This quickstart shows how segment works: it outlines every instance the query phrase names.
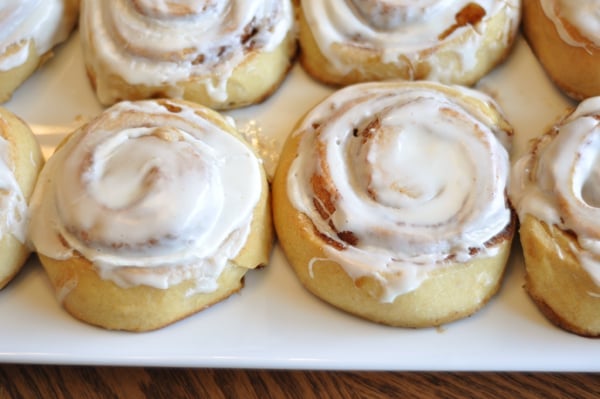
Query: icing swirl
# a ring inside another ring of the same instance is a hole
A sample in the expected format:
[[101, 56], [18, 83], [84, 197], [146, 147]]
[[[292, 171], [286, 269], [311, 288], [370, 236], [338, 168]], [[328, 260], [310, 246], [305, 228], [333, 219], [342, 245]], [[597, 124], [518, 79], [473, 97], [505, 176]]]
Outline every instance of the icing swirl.
[[[271, 51], [284, 41], [293, 24], [293, 10], [289, 0], [218, 1], [208, 0], [151, 1], [145, 0], [117, 0], [109, 2], [83, 0], [81, 26], [84, 49], [98, 53], [93, 57], [90, 52], [86, 59], [98, 64], [95, 70], [99, 73], [120, 76], [129, 84], [167, 87], [169, 97], [181, 97], [183, 89], [176, 84], [192, 78], [205, 86], [210, 96], [218, 101], [225, 101], [227, 96], [226, 85], [235, 68], [244, 61], [246, 55], [250, 50]], [[110, 103], [119, 97], [108, 88], [103, 86], [103, 79], [97, 79], [98, 96], [103, 103]]]
[[506, 229], [512, 218], [505, 196], [509, 165], [507, 146], [511, 132], [507, 124], [494, 118], [498, 111], [492, 100], [480, 93], [467, 89], [431, 83], [384, 82], [359, 84], [338, 91], [310, 112], [294, 134], [302, 135], [297, 157], [292, 164], [288, 177], [288, 196], [293, 205], [310, 219], [319, 235], [329, 244], [326, 249], [329, 257], [339, 263], [351, 277], [373, 276], [381, 282], [386, 291], [384, 301], [392, 301], [398, 295], [416, 289], [433, 269], [452, 262], [466, 262], [475, 257], [492, 256], [497, 250], [491, 242]]
[[582, 102], [572, 113], [558, 123], [546, 134], [542, 136], [533, 143], [530, 152], [519, 159], [515, 164], [512, 172], [513, 176], [509, 195], [522, 221], [528, 213], [550, 226], [555, 225], [564, 230], [574, 232], [579, 246], [570, 248], [599, 287], [600, 285], [600, 225], [596, 222], [600, 216], [600, 136], [600, 98], [592, 98]]
[[42, 55], [48, 51], [55, 45], [66, 39], [76, 20], [75, 15], [65, 15], [66, 0], [3, 0], [0, 4], [0, 71], [5, 71], [21, 65], [28, 59], [30, 49], [28, 42], [32, 41], [38, 55]]
[[545, 15], [551, 20], [556, 28], [559, 35], [565, 42], [573, 46], [582, 47], [586, 47], [591, 44], [596, 47], [600, 46], [600, 5], [597, 1], [591, 0], [539, 0]]
[[110, 108], [96, 119], [80, 129], [49, 159], [42, 173], [32, 199], [31, 241], [38, 252], [53, 259], [67, 259], [76, 252], [93, 262], [101, 276], [123, 286], [144, 284], [163, 289], [189, 279], [196, 279], [198, 292], [210, 292], [217, 287], [216, 281], [227, 262], [235, 258], [244, 245], [249, 233], [255, 207], [260, 198], [263, 177], [259, 160], [245, 143], [228, 133], [228, 127], [210, 111], [180, 102], [164, 101], [142, 101], [138, 102], [123, 102]]
[[[520, 14], [520, 0], [485, 0], [474, 2], [467, 0], [428, 0], [424, 1], [402, 0], [306, 0], [301, 3], [302, 10], [322, 54], [339, 70], [346, 73], [357, 66], [346, 64], [343, 51], [336, 50], [345, 45], [357, 49], [378, 52], [383, 63], [392, 63], [402, 59], [411, 63], [415, 67], [421, 59], [430, 57], [433, 49], [440, 47], [442, 43], [456, 43], [449, 48], [463, 70], [475, 69], [477, 62], [477, 53], [484, 40], [484, 36], [480, 33], [486, 30], [490, 20], [499, 13], [506, 13], [515, 23], [507, 24], [504, 33], [489, 46], [508, 45], [517, 27]], [[452, 82], [451, 69], [446, 66], [438, 68], [435, 62], [425, 78], [448, 83]], [[472, 34], [467, 38], [463, 35], [467, 32]]]

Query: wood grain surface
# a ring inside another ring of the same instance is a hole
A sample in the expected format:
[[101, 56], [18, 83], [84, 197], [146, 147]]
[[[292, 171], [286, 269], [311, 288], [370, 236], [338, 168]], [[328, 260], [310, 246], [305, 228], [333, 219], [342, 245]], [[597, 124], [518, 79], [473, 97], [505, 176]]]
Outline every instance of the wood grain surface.
[[0, 369], [0, 399], [27, 398], [167, 398], [171, 399], [182, 398], [296, 398], [300, 399], [325, 398], [536, 398], [600, 398], [600, 375], [577, 373], [490, 373], [394, 372], [300, 371], [152, 368], [4, 365]]

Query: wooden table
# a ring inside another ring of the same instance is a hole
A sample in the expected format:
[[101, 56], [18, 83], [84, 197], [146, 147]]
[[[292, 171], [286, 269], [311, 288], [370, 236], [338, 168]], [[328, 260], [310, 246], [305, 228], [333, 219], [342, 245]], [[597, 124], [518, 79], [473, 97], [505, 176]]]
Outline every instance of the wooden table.
[[496, 373], [390, 372], [262, 370], [102, 367], [16, 365], [0, 365], [0, 399], [23, 398], [167, 398], [171, 399], [180, 398], [279, 398], [286, 397], [303, 399], [318, 398], [388, 398], [395, 397], [418, 398], [545, 398], [600, 398], [600, 374], [568, 373]]

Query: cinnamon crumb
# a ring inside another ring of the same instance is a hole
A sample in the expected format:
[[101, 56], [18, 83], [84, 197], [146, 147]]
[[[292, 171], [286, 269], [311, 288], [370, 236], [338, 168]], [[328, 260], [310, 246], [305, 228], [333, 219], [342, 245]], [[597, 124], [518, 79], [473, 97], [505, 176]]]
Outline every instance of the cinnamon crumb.
[[259, 32], [259, 30], [257, 26], [255, 26], [255, 21], [254, 19], [245, 27], [240, 39], [242, 46], [252, 49], [254, 45], [254, 43], [251, 39]]
[[438, 39], [441, 40], [445, 39], [449, 36], [456, 30], [461, 27], [468, 25], [475, 25], [481, 21], [485, 17], [486, 13], [485, 9], [478, 4], [471, 2], [464, 6], [455, 16], [455, 23], [438, 36]]
[[69, 244], [68, 243], [62, 234], [59, 234], [58, 237], [58, 239], [63, 247], [65, 248], [69, 248]]
[[367, 125], [361, 132], [360, 130], [360, 135], [363, 139], [363, 142], [365, 142], [373, 136], [375, 131], [377, 131], [381, 126], [381, 122], [379, 118], [375, 118], [370, 122]]
[[318, 230], [314, 224], [313, 225], [313, 230], [316, 236], [317, 236], [323, 240], [327, 245], [331, 246], [340, 251], [345, 249], [345, 246], [341, 243], [335, 240]]
[[358, 238], [353, 232], [349, 231], [343, 231], [337, 233], [338, 237], [342, 240], [350, 245], [355, 246], [358, 244]]
[[170, 112], [174, 113], [178, 113], [182, 111], [182, 108], [171, 103], [167, 101], [159, 101], [158, 103], [161, 105]]
[[320, 174], [314, 174], [311, 179], [311, 184], [315, 195], [322, 204], [327, 214], [329, 215], [335, 212], [336, 208], [335, 206], [336, 196], [337, 192], [330, 192], [327, 187], [329, 182]]
[[194, 60], [192, 60], [192, 65], [199, 65], [204, 63], [205, 59], [205, 55], [203, 54], [198, 54], [200, 55], [196, 56]]

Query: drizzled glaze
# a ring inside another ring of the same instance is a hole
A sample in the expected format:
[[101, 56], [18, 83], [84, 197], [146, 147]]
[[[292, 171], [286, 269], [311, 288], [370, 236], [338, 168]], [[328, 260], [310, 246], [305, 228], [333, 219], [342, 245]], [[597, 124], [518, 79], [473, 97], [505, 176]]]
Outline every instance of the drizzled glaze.
[[600, 192], [598, 188], [600, 184], [600, 98], [592, 98], [581, 102], [574, 112], [554, 126], [550, 132], [537, 140], [532, 147], [531, 151], [516, 162], [512, 172], [512, 181], [509, 194], [521, 220], [528, 214], [544, 222], [549, 226], [555, 225], [562, 229], [574, 232], [579, 245], [570, 248], [595, 282], [600, 287], [600, 226], [597, 222], [600, 218]]
[[[483, 108], [495, 108], [493, 101], [480, 93], [456, 87], [447, 94], [436, 84], [415, 84], [384, 82], [350, 86], [335, 93], [307, 115], [295, 134], [303, 135], [297, 157], [292, 164], [288, 177], [288, 196], [295, 207], [308, 216], [321, 236], [331, 243], [325, 249], [328, 257], [339, 263], [352, 278], [371, 276], [380, 281], [386, 292], [381, 301], [392, 301], [396, 296], [416, 289], [432, 270], [450, 262], [465, 262], [476, 257], [493, 256], [498, 249], [485, 243], [505, 230], [512, 217], [505, 196], [509, 166], [508, 151], [501, 141], [508, 145], [510, 132], [501, 130]], [[329, 198], [322, 194], [324, 188], [330, 192]], [[482, 108], [473, 107], [473, 102], [478, 102]], [[321, 260], [313, 259], [310, 268]]]
[[[32, 40], [38, 55], [43, 54], [50, 50], [53, 46], [66, 39], [72, 27], [72, 21], [66, 19], [64, 14], [65, 6], [65, 0], [3, 0], [0, 4], [0, 71], [8, 70], [19, 66], [25, 62], [29, 55], [29, 47], [25, 44]], [[14, 53], [11, 46], [20, 46]], [[10, 54], [4, 54], [10, 49]]]
[[[508, 34], [510, 29], [516, 29], [520, 11], [520, 2], [516, 0], [485, 0], [474, 2], [467, 0], [428, 0], [424, 1], [404, 0], [306, 0], [301, 2], [302, 9], [321, 52], [337, 69], [345, 74], [356, 65], [345, 65], [335, 49], [339, 44], [380, 52], [382, 62], [391, 63], [405, 56], [415, 66], [420, 58], [429, 56], [427, 52], [438, 47], [440, 43], [454, 41], [466, 32], [475, 33], [453, 48], [457, 60], [465, 71], [473, 69], [477, 62], [477, 52], [483, 41], [482, 33], [487, 27], [488, 21], [494, 16], [505, 11], [515, 23], [506, 25], [507, 32], [502, 37], [507, 41], [512, 35]], [[475, 25], [468, 23], [458, 23], [457, 17], [470, 3], [474, 3], [486, 13]], [[451, 68], [440, 68], [432, 64], [427, 78], [444, 82], [451, 82]], [[504, 45], [508, 44], [497, 42], [490, 45]]]
[[81, 129], [49, 159], [41, 175], [32, 199], [31, 241], [38, 252], [54, 259], [65, 259], [77, 252], [94, 263], [101, 276], [122, 286], [143, 285], [165, 288], [185, 280], [196, 280], [196, 292], [210, 292], [217, 288], [217, 280], [227, 262], [235, 258], [247, 239], [254, 209], [261, 195], [261, 164], [249, 147], [206, 118], [203, 114], [179, 103], [143, 101], [121, 103], [109, 109], [97, 119]]
[[15, 177], [11, 158], [9, 142], [0, 135], [0, 240], [6, 234], [10, 234], [23, 243], [25, 243], [26, 235], [26, 225], [28, 212], [27, 203], [17, 182]]
[[[600, 4], [594, 0], [540, 0], [541, 5], [545, 15], [552, 21], [562, 39], [567, 43], [573, 46], [582, 47], [586, 47], [591, 42], [596, 46], [600, 46]], [[572, 27], [576, 28], [577, 32], [573, 32]], [[583, 35], [583, 38], [579, 36], [577, 35]]]
[[[183, 89], [176, 84], [192, 78], [205, 86], [211, 97], [218, 101], [226, 101], [226, 88], [227, 82], [235, 68], [244, 61], [246, 53], [251, 50], [271, 51], [281, 44], [292, 27], [293, 12], [290, 0], [251, 0], [239, 1], [183, 0], [176, 2], [150, 2], [146, 0], [115, 0], [110, 2], [84, 0], [82, 4], [82, 39], [88, 52], [86, 59], [97, 64], [94, 69], [100, 73], [113, 74], [134, 85], [169, 86], [169, 97], [181, 97]], [[103, 86], [103, 79], [98, 79], [98, 95], [104, 103], [118, 96]]]

